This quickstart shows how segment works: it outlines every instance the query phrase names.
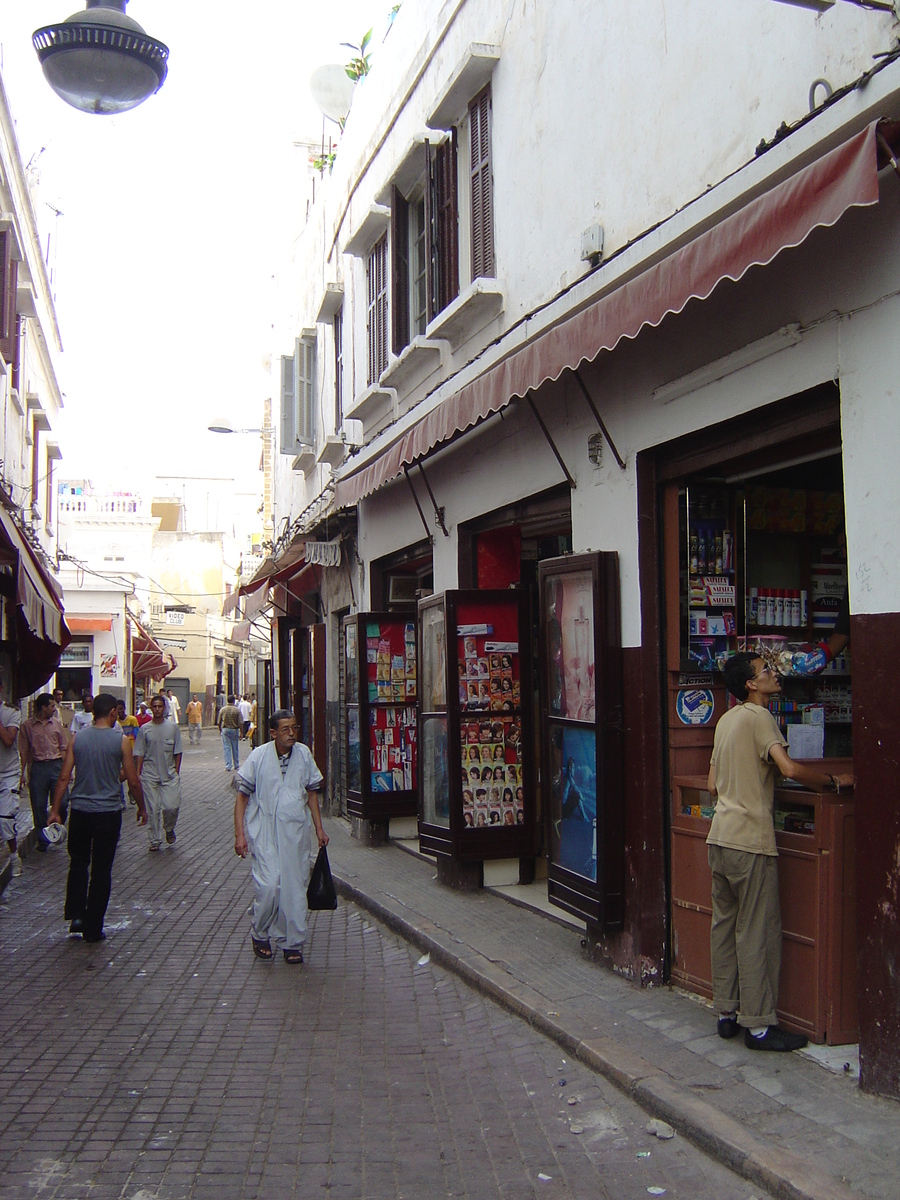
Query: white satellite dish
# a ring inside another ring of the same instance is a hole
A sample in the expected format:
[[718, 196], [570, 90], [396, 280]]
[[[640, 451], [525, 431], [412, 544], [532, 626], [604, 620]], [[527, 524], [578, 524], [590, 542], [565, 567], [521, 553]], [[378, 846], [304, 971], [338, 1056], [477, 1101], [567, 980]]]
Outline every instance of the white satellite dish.
[[337, 123], [341, 123], [349, 112], [354, 92], [355, 82], [347, 76], [345, 66], [338, 64], [326, 64], [316, 69], [310, 79], [310, 89], [316, 105], [326, 117]]

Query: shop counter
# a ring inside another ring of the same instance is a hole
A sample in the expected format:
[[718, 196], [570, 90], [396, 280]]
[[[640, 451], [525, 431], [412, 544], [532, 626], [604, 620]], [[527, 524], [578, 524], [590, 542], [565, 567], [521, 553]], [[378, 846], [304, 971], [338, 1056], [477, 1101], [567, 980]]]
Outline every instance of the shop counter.
[[[783, 935], [782, 962], [778, 1017], [783, 1027], [806, 1034], [811, 1041], [836, 1045], [858, 1041], [855, 903], [855, 811], [852, 791], [838, 794], [785, 785], [775, 790], [775, 809]], [[671, 825], [672, 868], [672, 982], [711, 998], [712, 992], [709, 938], [711, 921], [711, 880], [706, 843], [711, 821], [713, 801], [706, 789], [706, 776], [685, 775], [673, 777]], [[820, 760], [813, 765], [835, 774], [853, 769], [848, 760]]]

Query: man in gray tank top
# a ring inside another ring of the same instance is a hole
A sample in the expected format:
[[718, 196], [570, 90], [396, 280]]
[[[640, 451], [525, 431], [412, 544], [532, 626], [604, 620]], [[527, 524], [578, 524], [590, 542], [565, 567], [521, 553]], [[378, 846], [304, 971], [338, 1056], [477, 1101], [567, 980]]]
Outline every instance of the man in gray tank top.
[[48, 823], [59, 822], [67, 787], [74, 771], [75, 781], [69, 796], [70, 809], [68, 847], [70, 859], [64, 914], [72, 933], [81, 933], [85, 942], [98, 942], [104, 938], [103, 922], [111, 891], [111, 872], [120, 833], [124, 805], [122, 779], [126, 780], [137, 807], [137, 824], [146, 825], [147, 817], [139, 776], [134, 763], [131, 740], [116, 728], [116, 697], [102, 693], [94, 699], [92, 725], [77, 732], [67, 751], [55, 789]]

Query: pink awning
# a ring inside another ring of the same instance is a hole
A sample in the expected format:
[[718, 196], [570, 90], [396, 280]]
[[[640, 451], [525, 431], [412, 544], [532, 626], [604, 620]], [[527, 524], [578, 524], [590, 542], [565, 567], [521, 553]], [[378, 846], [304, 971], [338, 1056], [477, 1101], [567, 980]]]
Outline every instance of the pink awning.
[[334, 500], [337, 507], [352, 506], [430, 452], [435, 447], [503, 408], [510, 401], [613, 348], [624, 338], [634, 339], [646, 326], [657, 326], [667, 315], [681, 312], [691, 299], [707, 299], [722, 280], [739, 281], [752, 266], [769, 264], [782, 250], [800, 245], [815, 228], [834, 225], [849, 208], [878, 203], [876, 122], [867, 129], [745, 206], [655, 265], [541, 335], [439, 404], [371, 463], [338, 481]]

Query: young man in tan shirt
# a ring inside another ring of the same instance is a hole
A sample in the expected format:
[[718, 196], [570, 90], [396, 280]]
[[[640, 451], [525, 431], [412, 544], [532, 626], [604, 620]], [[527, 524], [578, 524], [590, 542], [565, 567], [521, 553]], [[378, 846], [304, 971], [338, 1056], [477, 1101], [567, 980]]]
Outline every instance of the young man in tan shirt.
[[717, 805], [707, 841], [712, 880], [711, 950], [714, 1000], [720, 1014], [717, 1025], [719, 1036], [732, 1039], [742, 1027], [747, 1048], [786, 1052], [806, 1046], [807, 1038], [779, 1028], [776, 1018], [782, 937], [773, 810], [775, 784], [779, 775], [813, 787], [853, 786], [853, 775], [833, 776], [823, 770], [794, 762], [787, 753], [785, 740], [769, 709], [770, 699], [781, 691], [780, 681], [760, 656], [741, 652], [727, 661], [722, 673], [728, 691], [741, 702], [718, 720], [707, 786]]

